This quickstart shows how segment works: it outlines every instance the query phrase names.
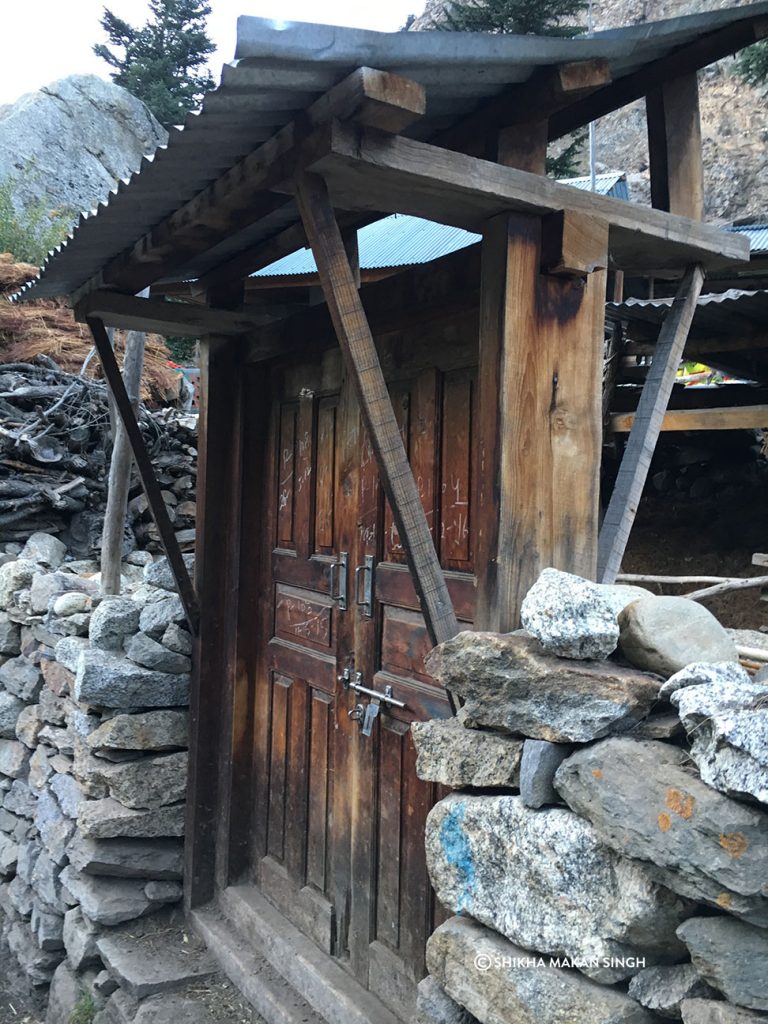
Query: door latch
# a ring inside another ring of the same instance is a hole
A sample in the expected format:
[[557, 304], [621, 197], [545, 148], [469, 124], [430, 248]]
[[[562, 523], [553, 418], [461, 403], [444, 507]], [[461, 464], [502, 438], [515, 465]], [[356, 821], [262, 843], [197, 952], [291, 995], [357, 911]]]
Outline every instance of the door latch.
[[[347, 611], [348, 563], [348, 554], [345, 550], [339, 553], [337, 561], [331, 564], [329, 572], [329, 590], [331, 599], [337, 602], [340, 611]], [[338, 591], [336, 587], [337, 575], [338, 577]]]
[[[374, 557], [371, 555], [367, 555], [363, 564], [355, 568], [355, 599], [358, 606], [363, 608], [364, 615], [369, 618], [373, 617], [373, 607]], [[360, 591], [360, 578], [362, 574], [363, 580], [363, 594], [361, 600]]]

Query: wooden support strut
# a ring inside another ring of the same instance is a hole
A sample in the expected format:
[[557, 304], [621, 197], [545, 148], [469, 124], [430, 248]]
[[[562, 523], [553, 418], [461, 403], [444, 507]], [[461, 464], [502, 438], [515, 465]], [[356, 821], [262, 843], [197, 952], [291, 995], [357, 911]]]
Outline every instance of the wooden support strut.
[[159, 532], [162, 545], [170, 565], [192, 634], [197, 635], [199, 612], [197, 598], [168, 515], [154, 471], [135, 416], [103, 322], [95, 318], [87, 320], [109, 387], [113, 395], [118, 412], [129, 441], [153, 518]]
[[704, 280], [704, 273], [700, 265], [694, 265], [686, 271], [669, 312], [662, 325], [652, 364], [642, 392], [616, 482], [598, 539], [598, 579], [605, 583], [613, 583], [619, 571], [665, 414]]
[[407, 559], [431, 641], [436, 645], [456, 635], [459, 627], [395, 416], [373, 339], [358, 292], [325, 182], [318, 177], [301, 173], [297, 179], [297, 199], [305, 230], [316, 261], [325, 297], [343, 355], [353, 381], [365, 425], [370, 437], [382, 482]]

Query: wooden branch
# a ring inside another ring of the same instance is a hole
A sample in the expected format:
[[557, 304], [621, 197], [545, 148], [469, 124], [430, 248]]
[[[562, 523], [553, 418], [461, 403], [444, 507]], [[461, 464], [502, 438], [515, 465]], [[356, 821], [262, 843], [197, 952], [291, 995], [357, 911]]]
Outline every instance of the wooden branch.
[[195, 303], [168, 302], [101, 290], [97, 290], [84, 297], [75, 307], [75, 320], [84, 323], [90, 318], [97, 318], [106, 324], [126, 330], [137, 330], [164, 335], [178, 335], [194, 337], [210, 334], [226, 336], [243, 334], [275, 321], [277, 317], [264, 313], [244, 313], [211, 308]]
[[399, 131], [423, 115], [426, 109], [426, 93], [420, 85], [396, 75], [368, 68], [359, 68], [301, 113], [301, 119], [286, 126], [191, 200], [182, 206], [104, 268], [101, 274], [87, 282], [72, 298], [75, 303], [87, 293], [105, 286], [133, 294], [181, 267], [192, 257], [208, 250], [237, 230], [241, 230], [287, 203], [286, 197], [268, 192], [294, 173], [299, 162], [297, 145], [315, 129], [335, 118], [356, 121], [387, 131]]
[[682, 585], [696, 583], [715, 583], [732, 582], [733, 578], [713, 576], [700, 576], [696, 575], [686, 576], [645, 574], [619, 573], [616, 577], [616, 583], [653, 583]]
[[683, 595], [692, 600], [699, 601], [710, 597], [714, 597], [726, 593], [739, 590], [760, 588], [768, 586], [768, 576], [761, 576], [744, 579], [730, 580], [702, 589]]
[[748, 659], [757, 662], [764, 663], [768, 662], [768, 649], [758, 648], [736, 644], [736, 649], [740, 658]]
[[307, 235], [311, 243], [326, 299], [343, 355], [353, 381], [364, 423], [372, 444], [383, 487], [390, 504], [432, 643], [439, 644], [460, 631], [415, 481], [411, 471], [375, 346], [344, 247], [343, 241], [324, 182], [315, 176], [301, 175], [297, 181], [297, 199]]
[[679, 270], [696, 262], [711, 268], [749, 258], [749, 241], [739, 235], [636, 204], [579, 190], [541, 176], [446, 150], [417, 141], [334, 123], [328, 152], [312, 165], [326, 180], [335, 205], [343, 209], [406, 213], [480, 232], [489, 218], [505, 210], [544, 215], [565, 209], [604, 220], [609, 224], [612, 265], [628, 269], [667, 268]]
[[[768, 405], [752, 406], [672, 410], [665, 413], [659, 427], [660, 431], [705, 431], [716, 430], [761, 429], [768, 427]], [[610, 421], [610, 430], [619, 433], [626, 433], [632, 431], [637, 414], [629, 412], [612, 414]]]
[[687, 271], [660, 332], [656, 353], [640, 398], [635, 419], [600, 533], [598, 545], [598, 577], [602, 582], [613, 583], [618, 573], [643, 490], [690, 326], [704, 279], [701, 266], [694, 266]]
[[196, 595], [184, 561], [145, 445], [103, 323], [98, 318], [91, 318], [88, 322], [107, 382], [113, 394], [121, 421], [128, 437], [154, 521], [160, 535], [162, 545], [169, 562], [185, 612], [191, 632], [197, 634], [199, 611]]

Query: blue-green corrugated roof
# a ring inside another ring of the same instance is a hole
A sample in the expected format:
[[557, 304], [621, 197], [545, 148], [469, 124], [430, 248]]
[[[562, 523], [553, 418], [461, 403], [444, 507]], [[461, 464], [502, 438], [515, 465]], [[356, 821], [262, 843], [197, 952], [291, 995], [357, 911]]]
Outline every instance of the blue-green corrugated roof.
[[768, 223], [761, 223], [758, 222], [750, 224], [741, 224], [735, 225], [727, 229], [735, 233], [745, 235], [749, 238], [751, 249], [751, 256], [760, 255], [765, 255], [768, 251]]

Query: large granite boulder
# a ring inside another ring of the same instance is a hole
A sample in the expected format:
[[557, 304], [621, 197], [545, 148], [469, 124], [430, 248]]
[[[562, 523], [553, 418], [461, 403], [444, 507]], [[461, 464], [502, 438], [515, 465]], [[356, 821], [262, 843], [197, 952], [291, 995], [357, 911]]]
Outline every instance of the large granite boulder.
[[427, 942], [427, 965], [430, 973], [454, 1001], [465, 1008], [484, 1024], [628, 1024], [652, 1024], [655, 1018], [636, 1002], [619, 989], [595, 983], [577, 972], [550, 964], [549, 959], [516, 946], [500, 935], [465, 917], [454, 917], [438, 927]]
[[87, 736], [87, 745], [94, 753], [107, 759], [122, 760], [134, 752], [155, 752], [185, 748], [188, 744], [189, 720], [185, 710], [162, 709], [132, 714], [119, 714], [105, 721]]
[[486, 796], [455, 793], [440, 801], [429, 814], [426, 829], [427, 861], [431, 879], [440, 902], [454, 912], [469, 915], [527, 949], [585, 961], [582, 971], [595, 979], [609, 983], [632, 975], [638, 968], [637, 964], [605, 966], [607, 959], [645, 958], [647, 964], [679, 958], [683, 951], [674, 931], [693, 907], [650, 879], [641, 865], [616, 854], [602, 842], [593, 826], [565, 808], [528, 809], [517, 795]]
[[522, 742], [501, 734], [466, 728], [458, 718], [412, 723], [411, 729], [417, 753], [416, 772], [419, 778], [455, 788], [470, 787], [510, 787], [518, 784]]
[[694, 966], [706, 981], [724, 994], [727, 999], [735, 1004], [759, 1011], [768, 1011], [768, 931], [723, 916], [713, 917], [696, 917], [686, 921], [678, 928], [678, 935], [688, 946]]
[[557, 656], [576, 659], [601, 660], [609, 656], [616, 648], [619, 636], [617, 615], [612, 604], [602, 592], [598, 585], [581, 577], [552, 568], [546, 568], [525, 596], [521, 608], [521, 621], [524, 628], [539, 641], [544, 650]]
[[477, 632], [463, 632], [434, 649], [427, 658], [427, 668], [446, 688], [464, 699], [467, 718], [479, 725], [550, 742], [587, 742], [610, 734], [627, 731], [647, 715], [657, 698], [659, 679], [651, 675], [608, 662], [566, 660], [546, 655], [536, 640], [520, 635]]
[[708, 662], [739, 661], [734, 643], [718, 620], [702, 605], [683, 597], [653, 597], [632, 602], [619, 614], [620, 636], [619, 645], [622, 653], [634, 666], [669, 677], [693, 662]]
[[78, 663], [74, 692], [75, 700], [91, 705], [118, 709], [125, 708], [180, 706], [189, 704], [189, 674], [166, 673], [144, 669], [123, 656], [95, 648], [83, 650]]
[[94, 75], [72, 75], [25, 95], [12, 104], [0, 109], [0, 181], [14, 179], [13, 199], [18, 208], [22, 209], [43, 200], [47, 209], [72, 212], [73, 218], [83, 211], [89, 211], [108, 196], [119, 180], [127, 177], [139, 167], [143, 156], [150, 154], [167, 140], [167, 134], [142, 102], [121, 87]]
[[592, 823], [601, 839], [619, 853], [647, 862], [647, 869], [666, 886], [685, 897], [703, 901], [763, 926], [768, 926], [768, 813], [728, 798], [709, 787], [687, 768], [687, 753], [666, 743], [613, 738], [576, 752], [562, 764], [555, 778], [555, 787], [574, 811]]

